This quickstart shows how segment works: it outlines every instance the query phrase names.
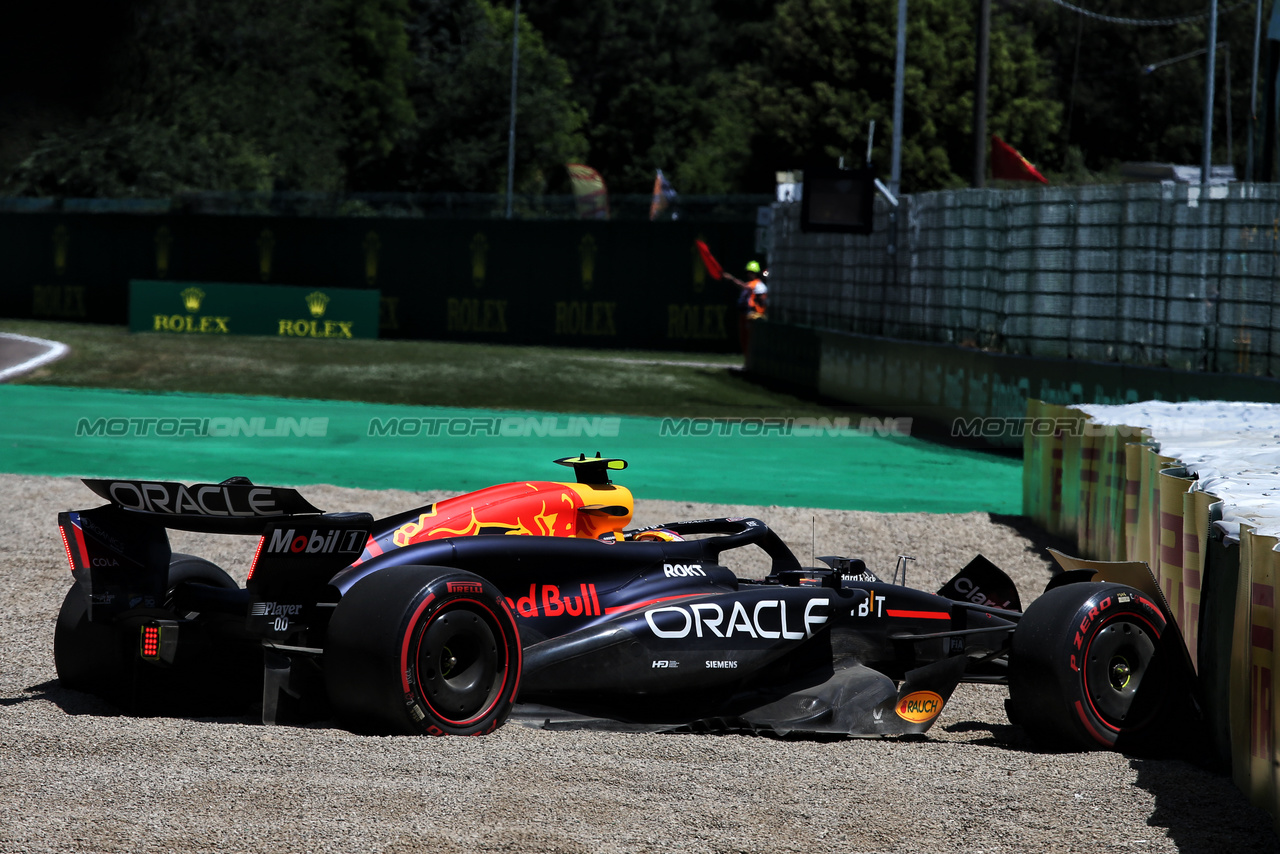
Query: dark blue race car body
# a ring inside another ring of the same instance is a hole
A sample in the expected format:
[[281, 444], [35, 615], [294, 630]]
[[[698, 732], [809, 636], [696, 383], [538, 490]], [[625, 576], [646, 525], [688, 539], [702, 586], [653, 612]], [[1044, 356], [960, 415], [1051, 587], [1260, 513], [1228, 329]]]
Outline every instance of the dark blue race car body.
[[[550, 725], [730, 729], [884, 736], [926, 732], [961, 682], [1009, 683], [1015, 631], [1024, 617], [1017, 590], [1005, 574], [979, 556], [935, 594], [884, 581], [851, 558], [824, 558], [820, 567], [804, 567], [764, 521], [748, 518], [708, 519], [629, 529], [631, 496], [608, 482], [601, 461], [578, 459], [578, 482], [508, 484], [379, 520], [362, 513], [322, 514], [292, 490], [256, 486], [240, 480], [191, 486], [135, 481], [86, 481], [111, 504], [58, 517], [75, 580], [59, 618], [55, 653], [62, 682], [141, 713], [261, 710], [265, 723], [335, 718], [357, 731], [478, 735], [493, 730], [511, 714]], [[1064, 718], [1044, 733], [1061, 736], [1073, 727], [1102, 746], [1112, 746], [1132, 728], [1122, 722], [1145, 675], [1148, 693], [1169, 680], [1149, 666], [1169, 622], [1158, 603], [1100, 589], [1093, 582], [1048, 618], [1054, 631], [1085, 613], [1103, 614], [1090, 634], [1123, 625], [1143, 628], [1151, 649], [1111, 644], [1106, 667], [1091, 674], [1094, 686], [1108, 681], [1124, 709], [1092, 705], [1072, 717], [1073, 680], [1065, 636], [1046, 639], [1070, 684], [1066, 690], [1043, 685], [1026, 675], [1022, 717], [1042, 717], [1043, 704], [1065, 706]], [[261, 535], [245, 587], [202, 559], [170, 553], [165, 528]], [[765, 578], [741, 578], [725, 564], [738, 548], [762, 548], [772, 565]]]

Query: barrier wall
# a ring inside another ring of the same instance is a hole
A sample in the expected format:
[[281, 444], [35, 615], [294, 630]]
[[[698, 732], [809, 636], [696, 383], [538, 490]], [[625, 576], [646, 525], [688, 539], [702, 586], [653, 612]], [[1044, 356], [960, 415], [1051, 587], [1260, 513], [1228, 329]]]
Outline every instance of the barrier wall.
[[[770, 321], [753, 330], [748, 367], [760, 375], [841, 400], [952, 424], [951, 437], [1020, 444], [1023, 452], [1023, 512], [1048, 531], [1074, 542], [1079, 556], [1100, 560], [1147, 562], [1185, 639], [1198, 679], [1207, 726], [1202, 757], [1231, 774], [1252, 802], [1280, 818], [1280, 718], [1276, 599], [1280, 567], [1280, 406], [1261, 404], [1275, 416], [1243, 436], [1229, 436], [1233, 428], [1250, 427], [1250, 419], [1232, 410], [1219, 431], [1209, 424], [1198, 438], [1240, 456], [1242, 465], [1231, 472], [1217, 471], [1198, 456], [1170, 453], [1143, 424], [1100, 423], [1089, 412], [1140, 399], [1280, 401], [1279, 385], [1265, 378], [1001, 355], [972, 349], [819, 330]], [[1225, 492], [1233, 476], [1263, 500], [1276, 495], [1277, 512], [1269, 517]], [[957, 436], [954, 424], [974, 425], [974, 419], [993, 428]]]
[[1280, 760], [1280, 707], [1274, 701], [1279, 686], [1276, 593], [1280, 578], [1280, 538], [1273, 535], [1280, 518], [1265, 511], [1272, 484], [1248, 479], [1250, 470], [1274, 478], [1275, 435], [1201, 436], [1196, 440], [1242, 460], [1231, 472], [1201, 455], [1160, 448], [1183, 443], [1154, 441], [1149, 425], [1106, 423], [1096, 412], [1110, 407], [1072, 407], [1028, 400], [1027, 415], [1060, 425], [1052, 432], [1024, 437], [1024, 513], [1050, 531], [1074, 539], [1078, 554], [1100, 560], [1142, 560], [1148, 563], [1185, 638], [1199, 680], [1208, 726], [1205, 757], [1226, 769], [1254, 804], [1272, 812], [1280, 828], [1280, 788], [1276, 781]]
[[772, 320], [754, 323], [747, 366], [756, 375], [854, 405], [882, 409], [894, 415], [909, 415], [940, 424], [956, 438], [1010, 448], [1022, 446], [1022, 421], [1029, 399], [1069, 405], [1092, 403], [1117, 404], [1148, 400], [1189, 400], [1210, 399], [1280, 401], [1280, 380], [1246, 375], [1183, 371], [1071, 359], [1054, 359], [991, 353], [975, 348], [887, 338], [785, 324]]
[[798, 203], [774, 205], [770, 255], [775, 317], [784, 322], [863, 334], [976, 346], [1003, 353], [1280, 377], [1280, 339], [1272, 309], [1272, 296], [1280, 274], [1280, 229], [1275, 228], [1280, 185], [1237, 182], [1211, 186], [1151, 183], [952, 190], [903, 196], [894, 215], [884, 199], [876, 197], [875, 228], [870, 235], [803, 232]]
[[755, 255], [755, 223], [715, 222], [625, 222], [454, 220], [372, 217], [298, 217], [36, 212], [0, 214], [0, 314], [7, 317], [60, 319], [121, 324], [127, 322], [127, 284], [130, 279], [296, 285], [312, 288], [357, 288], [381, 290], [380, 337], [734, 352], [738, 348], [735, 285], [709, 278], [694, 244], [704, 239], [727, 269], [739, 269]]

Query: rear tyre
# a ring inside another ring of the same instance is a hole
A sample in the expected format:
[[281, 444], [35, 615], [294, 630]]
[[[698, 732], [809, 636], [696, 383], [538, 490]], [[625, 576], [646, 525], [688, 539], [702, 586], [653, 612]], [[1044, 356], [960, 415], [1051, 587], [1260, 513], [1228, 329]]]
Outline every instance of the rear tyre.
[[228, 589], [236, 589], [240, 586], [226, 571], [207, 559], [175, 552], [171, 557], [167, 585], [167, 600], [172, 601], [173, 595], [178, 585], [186, 583], [199, 584]]
[[403, 566], [380, 570], [356, 583], [339, 602], [329, 626], [324, 658], [325, 684], [330, 703], [340, 722], [355, 730], [380, 733], [445, 735], [479, 735], [493, 731], [508, 717], [517, 692], [521, 664], [521, 646], [514, 619], [499, 589], [473, 573], [439, 567]]
[[1009, 717], [1041, 744], [1072, 749], [1111, 749], [1136, 752], [1160, 749], [1165, 716], [1178, 667], [1163, 645], [1167, 622], [1157, 605], [1137, 589], [1115, 583], [1073, 583], [1047, 591], [1027, 608], [1013, 636], [1009, 672]]
[[114, 625], [108, 622], [90, 622], [88, 618], [88, 601], [82, 586], [76, 582], [66, 593], [55, 625], [54, 656], [57, 675], [62, 687], [109, 698], [110, 686], [122, 684], [126, 672], [127, 658], [122, 655], [120, 633]]
[[[143, 709], [223, 715], [241, 714], [262, 697], [263, 656], [260, 644], [255, 640], [246, 641], [240, 636], [245, 614], [241, 611], [233, 614], [201, 612], [188, 633], [196, 638], [180, 644], [178, 657], [171, 668], [145, 668], [151, 684], [144, 683], [153, 698], [139, 697]], [[228, 590], [241, 590], [240, 585], [226, 572], [211, 561], [186, 554], [173, 554], [166, 589], [165, 607], [179, 617], [191, 615], [185, 610], [192, 600], [199, 600], [199, 594], [192, 596], [190, 588], [210, 587]], [[131, 634], [131, 643], [136, 643], [136, 636]]]
[[[180, 648], [179, 659], [171, 669], [145, 664], [137, 660], [139, 622], [131, 619], [89, 622], [88, 601], [82, 587], [77, 583], [66, 594], [55, 626], [54, 649], [55, 667], [62, 687], [96, 695], [132, 713], [156, 713], [165, 711], [227, 709], [243, 705], [245, 680], [261, 680], [251, 667], [261, 654], [216, 653], [208, 649], [197, 651]], [[208, 560], [184, 554], [172, 554], [166, 588], [165, 607], [170, 610], [175, 594], [181, 585], [202, 585], [236, 590], [239, 586], [225, 571]]]

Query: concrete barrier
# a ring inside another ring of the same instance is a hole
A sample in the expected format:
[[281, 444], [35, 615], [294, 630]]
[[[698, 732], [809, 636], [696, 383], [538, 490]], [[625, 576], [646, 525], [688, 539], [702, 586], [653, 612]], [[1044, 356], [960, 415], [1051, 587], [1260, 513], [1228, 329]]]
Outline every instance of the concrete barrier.
[[[1064, 428], [1053, 435], [1036, 436], [1024, 444], [1024, 507], [1034, 520], [1049, 530], [1075, 539], [1078, 554], [1097, 560], [1139, 560], [1147, 562], [1184, 637], [1199, 680], [1209, 733], [1204, 758], [1230, 770], [1234, 781], [1255, 805], [1268, 809], [1280, 824], [1280, 747], [1280, 709], [1275, 701], [1280, 685], [1276, 600], [1280, 579], [1280, 496], [1280, 445], [1273, 424], [1280, 424], [1280, 406], [1231, 404], [1219, 432], [1193, 421], [1196, 405], [1179, 406], [1173, 422], [1116, 419], [1130, 415], [1126, 407], [1084, 406], [1060, 409], [1040, 401], [1030, 401], [1027, 415], [1058, 418]], [[1245, 413], [1243, 430], [1231, 435], [1237, 411]]]

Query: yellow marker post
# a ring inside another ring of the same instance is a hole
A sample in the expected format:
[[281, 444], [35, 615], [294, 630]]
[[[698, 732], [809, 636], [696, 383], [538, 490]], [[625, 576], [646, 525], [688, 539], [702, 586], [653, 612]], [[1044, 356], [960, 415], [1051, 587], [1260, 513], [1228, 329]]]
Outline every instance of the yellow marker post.
[[1249, 597], [1249, 786], [1246, 790], [1255, 806], [1270, 808], [1275, 798], [1273, 763], [1275, 748], [1274, 713], [1274, 663], [1276, 555], [1274, 550], [1280, 541], [1273, 537], [1258, 535], [1251, 532], [1248, 536], [1251, 542], [1249, 555], [1252, 567]]
[[[1061, 486], [1061, 494], [1059, 518], [1059, 526], [1055, 533], [1071, 539], [1077, 543], [1077, 549], [1081, 544], [1079, 538], [1079, 519], [1081, 514], [1082, 482], [1082, 438], [1079, 429], [1065, 429], [1062, 441], [1061, 468], [1060, 482]], [[1075, 409], [1063, 408], [1059, 417], [1078, 422], [1083, 421], [1083, 416]]]
[[[1101, 502], [1099, 474], [1103, 437], [1094, 429], [1087, 429], [1079, 440], [1079, 512], [1076, 529], [1076, 541], [1080, 550], [1086, 554], [1098, 556], [1098, 530], [1096, 526], [1095, 509]], [[1089, 419], [1082, 419], [1086, 424]]]
[[1232, 772], [1233, 782], [1242, 792], [1251, 793], [1251, 756], [1250, 751], [1252, 700], [1251, 679], [1251, 620], [1250, 607], [1253, 581], [1252, 540], [1252, 528], [1241, 524], [1240, 537], [1239, 573], [1237, 582], [1233, 624], [1228, 706], [1229, 710]]
[[[1022, 492], [1023, 499], [1022, 510], [1023, 514], [1045, 528], [1044, 507], [1044, 496], [1042, 492], [1042, 467], [1046, 444], [1045, 440], [1030, 429], [1025, 429], [1023, 433], [1023, 469]], [[1034, 423], [1042, 414], [1043, 405], [1038, 399], [1028, 398], [1026, 409], [1027, 424]]]
[[1129, 560], [1146, 560], [1149, 555], [1141, 546], [1139, 535], [1142, 473], [1147, 448], [1146, 444], [1130, 442], [1124, 446], [1125, 461], [1124, 478], [1124, 523], [1125, 557]]
[[1178, 466], [1161, 470], [1158, 475], [1159, 511], [1158, 519], [1160, 547], [1157, 579], [1182, 632], [1186, 637], [1187, 629], [1184, 600], [1183, 544], [1184, 522], [1184, 498], [1195, 479], [1188, 475], [1184, 467]]
[[1210, 506], [1218, 500], [1214, 495], [1200, 491], [1190, 491], [1183, 496], [1183, 588], [1185, 605], [1184, 634], [1193, 665], [1199, 674], [1200, 603], [1205, 580], [1205, 557], [1207, 553]]

